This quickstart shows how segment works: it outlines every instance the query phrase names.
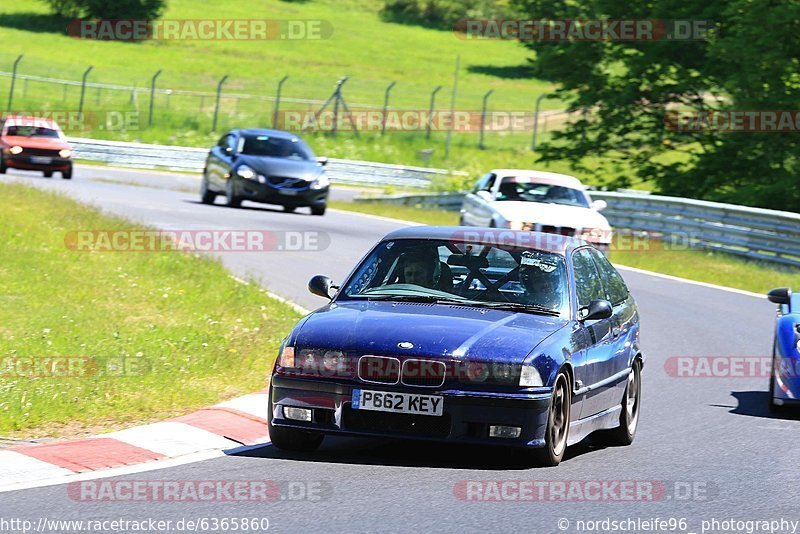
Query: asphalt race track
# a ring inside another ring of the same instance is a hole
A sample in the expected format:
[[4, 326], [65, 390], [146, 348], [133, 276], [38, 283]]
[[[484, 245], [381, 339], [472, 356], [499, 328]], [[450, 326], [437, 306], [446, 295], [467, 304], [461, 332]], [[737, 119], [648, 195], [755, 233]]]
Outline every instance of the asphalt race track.
[[[268, 445], [235, 451], [224, 457], [115, 478], [129, 480], [274, 480], [316, 490], [311, 501], [298, 494], [271, 502], [82, 502], [71, 499], [64, 484], [0, 494], [2, 513], [37, 523], [40, 518], [98, 520], [171, 520], [211, 518], [268, 518], [271, 530], [282, 532], [428, 532], [529, 532], [534, 533], [602, 531], [600, 527], [581, 529], [580, 521], [686, 519], [686, 528], [649, 529], [654, 532], [701, 532], [701, 520], [799, 520], [794, 488], [800, 485], [797, 450], [800, 419], [771, 417], [767, 410], [767, 378], [673, 377], [664, 369], [667, 359], [674, 356], [713, 357], [769, 356], [775, 309], [766, 299], [623, 270], [623, 275], [642, 309], [642, 340], [647, 359], [643, 375], [643, 407], [637, 438], [630, 448], [596, 448], [586, 441], [571, 448], [559, 468], [531, 469], [518, 456], [503, 449], [457, 447], [423, 443], [328, 438], [318, 453], [289, 455]], [[72, 181], [15, 173], [0, 178], [63, 192], [112, 212], [165, 229], [254, 229], [290, 232], [316, 232], [331, 239], [325, 251], [236, 252], [219, 255], [235, 275], [257, 279], [271, 291], [310, 309], [324, 302], [306, 291], [307, 280], [314, 274], [327, 274], [339, 282], [374, 242], [399, 224], [363, 216], [331, 211], [323, 217], [312, 217], [303, 209], [288, 215], [279, 208], [245, 203], [244, 209], [201, 205], [196, 192], [187, 192], [199, 182], [195, 176], [79, 166]], [[661, 489], [652, 501], [615, 501], [613, 496], [597, 500], [496, 502], [463, 499], [465, 481], [652, 481]], [[338, 192], [339, 199], [354, 193]]]

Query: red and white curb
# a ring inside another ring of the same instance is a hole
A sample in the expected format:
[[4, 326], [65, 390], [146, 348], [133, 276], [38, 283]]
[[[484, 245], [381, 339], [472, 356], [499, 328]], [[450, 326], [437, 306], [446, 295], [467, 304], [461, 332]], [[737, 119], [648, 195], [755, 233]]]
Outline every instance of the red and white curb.
[[165, 421], [81, 439], [59, 441], [0, 449], [0, 492], [102, 477], [161, 468], [222, 455], [223, 451], [246, 445], [269, 443], [267, 427], [267, 392], [263, 392], [247, 395]]

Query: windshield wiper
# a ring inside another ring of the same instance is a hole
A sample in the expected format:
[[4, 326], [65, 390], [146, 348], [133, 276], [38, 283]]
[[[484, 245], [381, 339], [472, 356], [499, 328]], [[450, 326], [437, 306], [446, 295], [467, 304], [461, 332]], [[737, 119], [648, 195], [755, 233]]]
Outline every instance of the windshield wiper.
[[447, 303], [446, 304], [456, 303], [460, 304], [465, 301], [447, 299], [442, 297], [431, 295], [361, 295], [371, 301], [393, 301], [416, 302]]
[[476, 301], [469, 301], [469, 304], [495, 309], [530, 312], [554, 316], [559, 316], [561, 312], [546, 307], [534, 304], [527, 304], [511, 302], [498, 302]]

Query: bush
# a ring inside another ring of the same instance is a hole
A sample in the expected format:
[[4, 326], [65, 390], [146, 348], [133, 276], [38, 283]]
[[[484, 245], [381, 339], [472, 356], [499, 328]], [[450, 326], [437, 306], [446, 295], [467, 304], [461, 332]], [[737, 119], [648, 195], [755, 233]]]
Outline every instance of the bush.
[[479, 19], [504, 17], [508, 10], [507, 2], [494, 0], [385, 0], [381, 13], [383, 19], [387, 21], [409, 24], [414, 24], [441, 29], [452, 29], [455, 23], [463, 19]]
[[57, 14], [67, 17], [98, 19], [156, 19], [161, 15], [166, 6], [166, 0], [116, 0], [112, 1], [104, 0], [42, 0]]

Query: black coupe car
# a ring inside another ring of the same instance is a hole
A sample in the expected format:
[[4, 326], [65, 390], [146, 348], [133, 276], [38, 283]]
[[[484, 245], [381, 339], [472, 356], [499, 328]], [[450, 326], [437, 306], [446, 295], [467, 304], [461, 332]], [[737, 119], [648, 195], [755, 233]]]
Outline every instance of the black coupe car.
[[327, 162], [327, 158], [316, 158], [309, 146], [295, 135], [284, 131], [265, 129], [234, 129], [224, 135], [210, 151], [205, 166], [201, 187], [201, 199], [203, 203], [212, 204], [218, 195], [224, 195], [228, 206], [238, 208], [243, 200], [280, 205], [290, 213], [299, 207], [309, 207], [313, 215], [325, 214], [330, 182], [324, 172], [324, 166]]

